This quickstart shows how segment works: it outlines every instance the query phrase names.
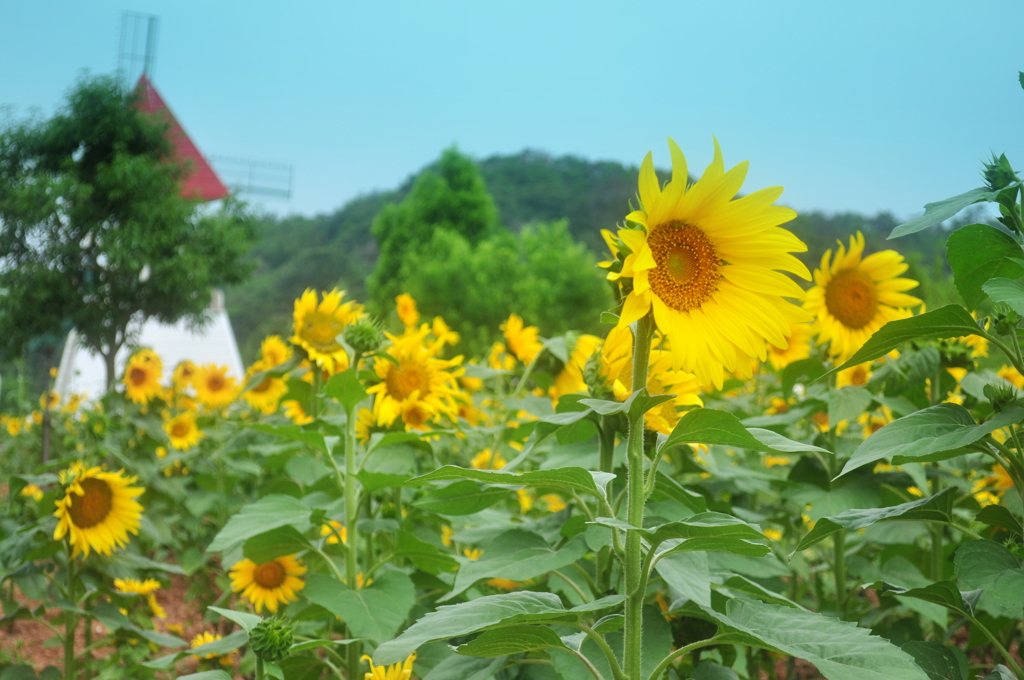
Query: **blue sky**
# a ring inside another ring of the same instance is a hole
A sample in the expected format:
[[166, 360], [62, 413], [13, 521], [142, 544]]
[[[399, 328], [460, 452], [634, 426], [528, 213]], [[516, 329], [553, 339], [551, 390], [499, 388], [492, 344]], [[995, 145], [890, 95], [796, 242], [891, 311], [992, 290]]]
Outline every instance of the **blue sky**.
[[660, 167], [669, 164], [665, 137], [676, 138], [696, 170], [710, 161], [713, 134], [722, 144], [727, 164], [750, 160], [747, 190], [780, 184], [787, 189], [781, 201], [800, 210], [894, 212], [899, 218], [919, 214], [922, 204], [979, 186], [978, 165], [994, 149], [1024, 168], [1024, 93], [1016, 81], [1024, 67], [1024, 2], [695, 2], [505, 1], [245, 2], [58, 0], [32, 3], [0, 0], [0, 101], [20, 117], [35, 109], [49, 115], [83, 68], [95, 73], [115, 70], [122, 9], [159, 15], [161, 22], [153, 80], [202, 152], [292, 163], [297, 167], [292, 201], [265, 203], [273, 212], [329, 213], [357, 194], [393, 187], [453, 143], [477, 158], [529, 149], [637, 164], [650, 149]]

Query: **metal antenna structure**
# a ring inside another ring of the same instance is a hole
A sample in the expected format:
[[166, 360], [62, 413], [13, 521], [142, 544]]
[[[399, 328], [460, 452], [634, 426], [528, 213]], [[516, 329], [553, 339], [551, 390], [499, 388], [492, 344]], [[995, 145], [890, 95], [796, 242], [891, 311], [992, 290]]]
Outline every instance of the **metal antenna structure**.
[[129, 86], [135, 83], [144, 74], [151, 80], [155, 61], [159, 21], [158, 16], [127, 11], [123, 11], [121, 21], [117, 71]]

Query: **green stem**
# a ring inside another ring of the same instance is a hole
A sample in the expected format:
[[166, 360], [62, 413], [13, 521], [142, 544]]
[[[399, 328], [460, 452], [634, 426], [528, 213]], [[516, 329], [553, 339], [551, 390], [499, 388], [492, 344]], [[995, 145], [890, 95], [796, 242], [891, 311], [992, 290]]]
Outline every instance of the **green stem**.
[[[345, 437], [345, 464], [344, 489], [346, 509], [346, 525], [347, 539], [346, 562], [347, 586], [353, 590], [358, 589], [358, 565], [359, 539], [357, 525], [359, 513], [359, 501], [356, 476], [357, 471], [356, 456], [356, 411], [354, 406], [347, 410]], [[348, 678], [357, 678], [359, 674], [361, 645], [357, 643], [350, 643], [347, 649]], [[356, 352], [352, 365], [358, 376], [360, 356]]]
[[256, 659], [255, 680], [264, 680], [265, 676], [264, 662], [261, 657], [257, 656]]
[[557, 570], [553, 570], [549, 573], [558, 577], [571, 587], [573, 591], [575, 591], [583, 603], [589, 603], [591, 600], [575, 582], [570, 579], [563, 573]]
[[545, 349], [543, 347], [525, 369], [510, 397], [512, 399], [519, 397], [526, 385], [528, 380], [532, 373], [539, 359], [544, 353]]
[[846, 613], [847, 589], [846, 584], [845, 547], [845, 531], [842, 530], [834, 534], [834, 571], [837, 609], [840, 619], [846, 619]]
[[[644, 413], [630, 414], [627, 448], [628, 461], [627, 478], [627, 523], [635, 529], [628, 530], [626, 535], [625, 584], [626, 593], [623, 654], [626, 677], [630, 680], [641, 680], [642, 612], [645, 595], [644, 588], [645, 579], [642, 573], [642, 550], [640, 529], [643, 525], [644, 508], [646, 499], [644, 492]], [[632, 393], [646, 388], [653, 322], [649, 314], [637, 321], [634, 327]]]
[[611, 473], [614, 465], [614, 455], [615, 429], [608, 417], [600, 416], [598, 431], [599, 431], [600, 453], [599, 471]]
[[666, 657], [655, 669], [649, 677], [649, 680], [658, 680], [671, 663], [678, 658], [697, 649], [713, 645], [718, 644], [718, 636], [713, 637], [705, 640], [698, 641], [680, 648], [676, 650]]
[[982, 631], [1008, 663], [1017, 678], [1024, 680], [1024, 672], [1017, 663], [1014, 658], [991, 631], [974, 617], [970, 617], [971, 622]]
[[625, 680], [625, 676], [610, 646], [608, 645], [603, 636], [584, 624], [580, 623], [573, 626], [585, 633], [597, 645], [604, 655], [615, 680]]
[[[943, 528], [941, 524], [933, 524], [929, 527], [931, 535], [931, 548], [930, 552], [931, 566], [931, 574], [933, 581], [937, 581], [942, 580], [944, 576], [943, 535]], [[932, 486], [930, 494], [935, 495], [941, 491], [941, 480], [936, 474], [931, 481]]]
[[[1018, 371], [1024, 374], [1024, 365], [1019, 354], [1015, 353], [1001, 341], [993, 335], [984, 331], [979, 328], [979, 330], [976, 335], [983, 337], [1002, 351], [1007, 357]], [[1014, 335], [1016, 331], [1014, 328]]]
[[[77, 617], [73, 612], [65, 611], [64, 615], [65, 629], [63, 642], [64, 650], [64, 677], [70, 680], [75, 679], [75, 633], [77, 625]], [[66, 542], [66, 589], [69, 601], [73, 606], [75, 602], [75, 565], [70, 544]]]
[[312, 381], [312, 385], [310, 401], [310, 416], [315, 420], [319, 415], [319, 396], [322, 380], [322, 372], [316, 361], [311, 361]]

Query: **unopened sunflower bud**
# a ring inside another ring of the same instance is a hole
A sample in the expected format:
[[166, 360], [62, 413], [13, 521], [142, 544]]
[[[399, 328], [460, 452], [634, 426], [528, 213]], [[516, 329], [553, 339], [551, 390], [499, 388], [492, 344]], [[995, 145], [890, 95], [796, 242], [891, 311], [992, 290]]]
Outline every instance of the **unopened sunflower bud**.
[[275, 663], [289, 656], [290, 649], [294, 641], [293, 634], [290, 626], [283, 619], [275, 618], [269, 618], [262, 621], [251, 630], [249, 637], [249, 643], [255, 655], [265, 662]]
[[1019, 321], [1019, 315], [1013, 310], [1003, 303], [999, 303], [994, 307], [992, 315], [992, 326], [997, 333], [1001, 335], [1007, 335], [1015, 332], [1017, 326]]
[[988, 188], [994, 191], [999, 191], [1019, 180], [1004, 153], [998, 157], [993, 156], [991, 160], [985, 164], [982, 173], [985, 181]]
[[378, 350], [384, 342], [384, 334], [378, 322], [368, 318], [357, 321], [345, 328], [344, 337], [345, 341], [348, 345], [361, 354], [366, 354]]
[[1016, 389], [1008, 383], [1003, 382], [1002, 384], [986, 384], [983, 389], [983, 393], [992, 405], [994, 411], [998, 413], [1006, 410], [1017, 403], [1018, 399], [1018, 395]]
[[601, 359], [600, 351], [596, 351], [586, 359], [583, 372], [584, 381], [588, 387], [590, 394], [595, 398], [604, 399], [611, 398], [611, 391], [608, 387], [603, 372], [603, 367]]

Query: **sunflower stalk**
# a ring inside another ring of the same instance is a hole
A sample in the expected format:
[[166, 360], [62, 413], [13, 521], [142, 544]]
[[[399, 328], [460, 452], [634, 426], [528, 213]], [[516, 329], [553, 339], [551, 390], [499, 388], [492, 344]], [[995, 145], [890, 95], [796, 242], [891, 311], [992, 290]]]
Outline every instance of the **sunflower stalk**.
[[[344, 488], [346, 511], [345, 519], [348, 542], [347, 549], [345, 553], [347, 584], [353, 590], [358, 589], [358, 558], [359, 538], [357, 532], [357, 525], [359, 509], [359, 500], [356, 485], [357, 462], [356, 457], [356, 409], [354, 405], [346, 408], [347, 413], [345, 433], [345, 465]], [[348, 646], [347, 655], [348, 678], [358, 678], [360, 663], [360, 645], [352, 644]], [[359, 352], [355, 352], [352, 363], [353, 369], [357, 377], [361, 357]]]
[[[642, 571], [641, 528], [643, 524], [644, 508], [646, 500], [644, 484], [644, 413], [630, 413], [627, 447], [628, 462], [627, 475], [627, 522], [633, 528], [627, 531], [624, 571], [626, 596], [624, 630], [624, 649], [623, 654], [626, 677], [632, 680], [641, 680], [642, 616], [646, 579]], [[633, 394], [646, 387], [654, 319], [648, 314], [637, 321], [634, 328], [634, 340], [632, 390]]]
[[[75, 649], [75, 633], [77, 626], [77, 616], [69, 611], [64, 611], [65, 630], [63, 639], [64, 653], [64, 678], [74, 679], [76, 662]], [[66, 592], [69, 602], [74, 605], [76, 597], [75, 592], [76, 578], [74, 561], [71, 547], [69, 542], [65, 542], [66, 554]]]

